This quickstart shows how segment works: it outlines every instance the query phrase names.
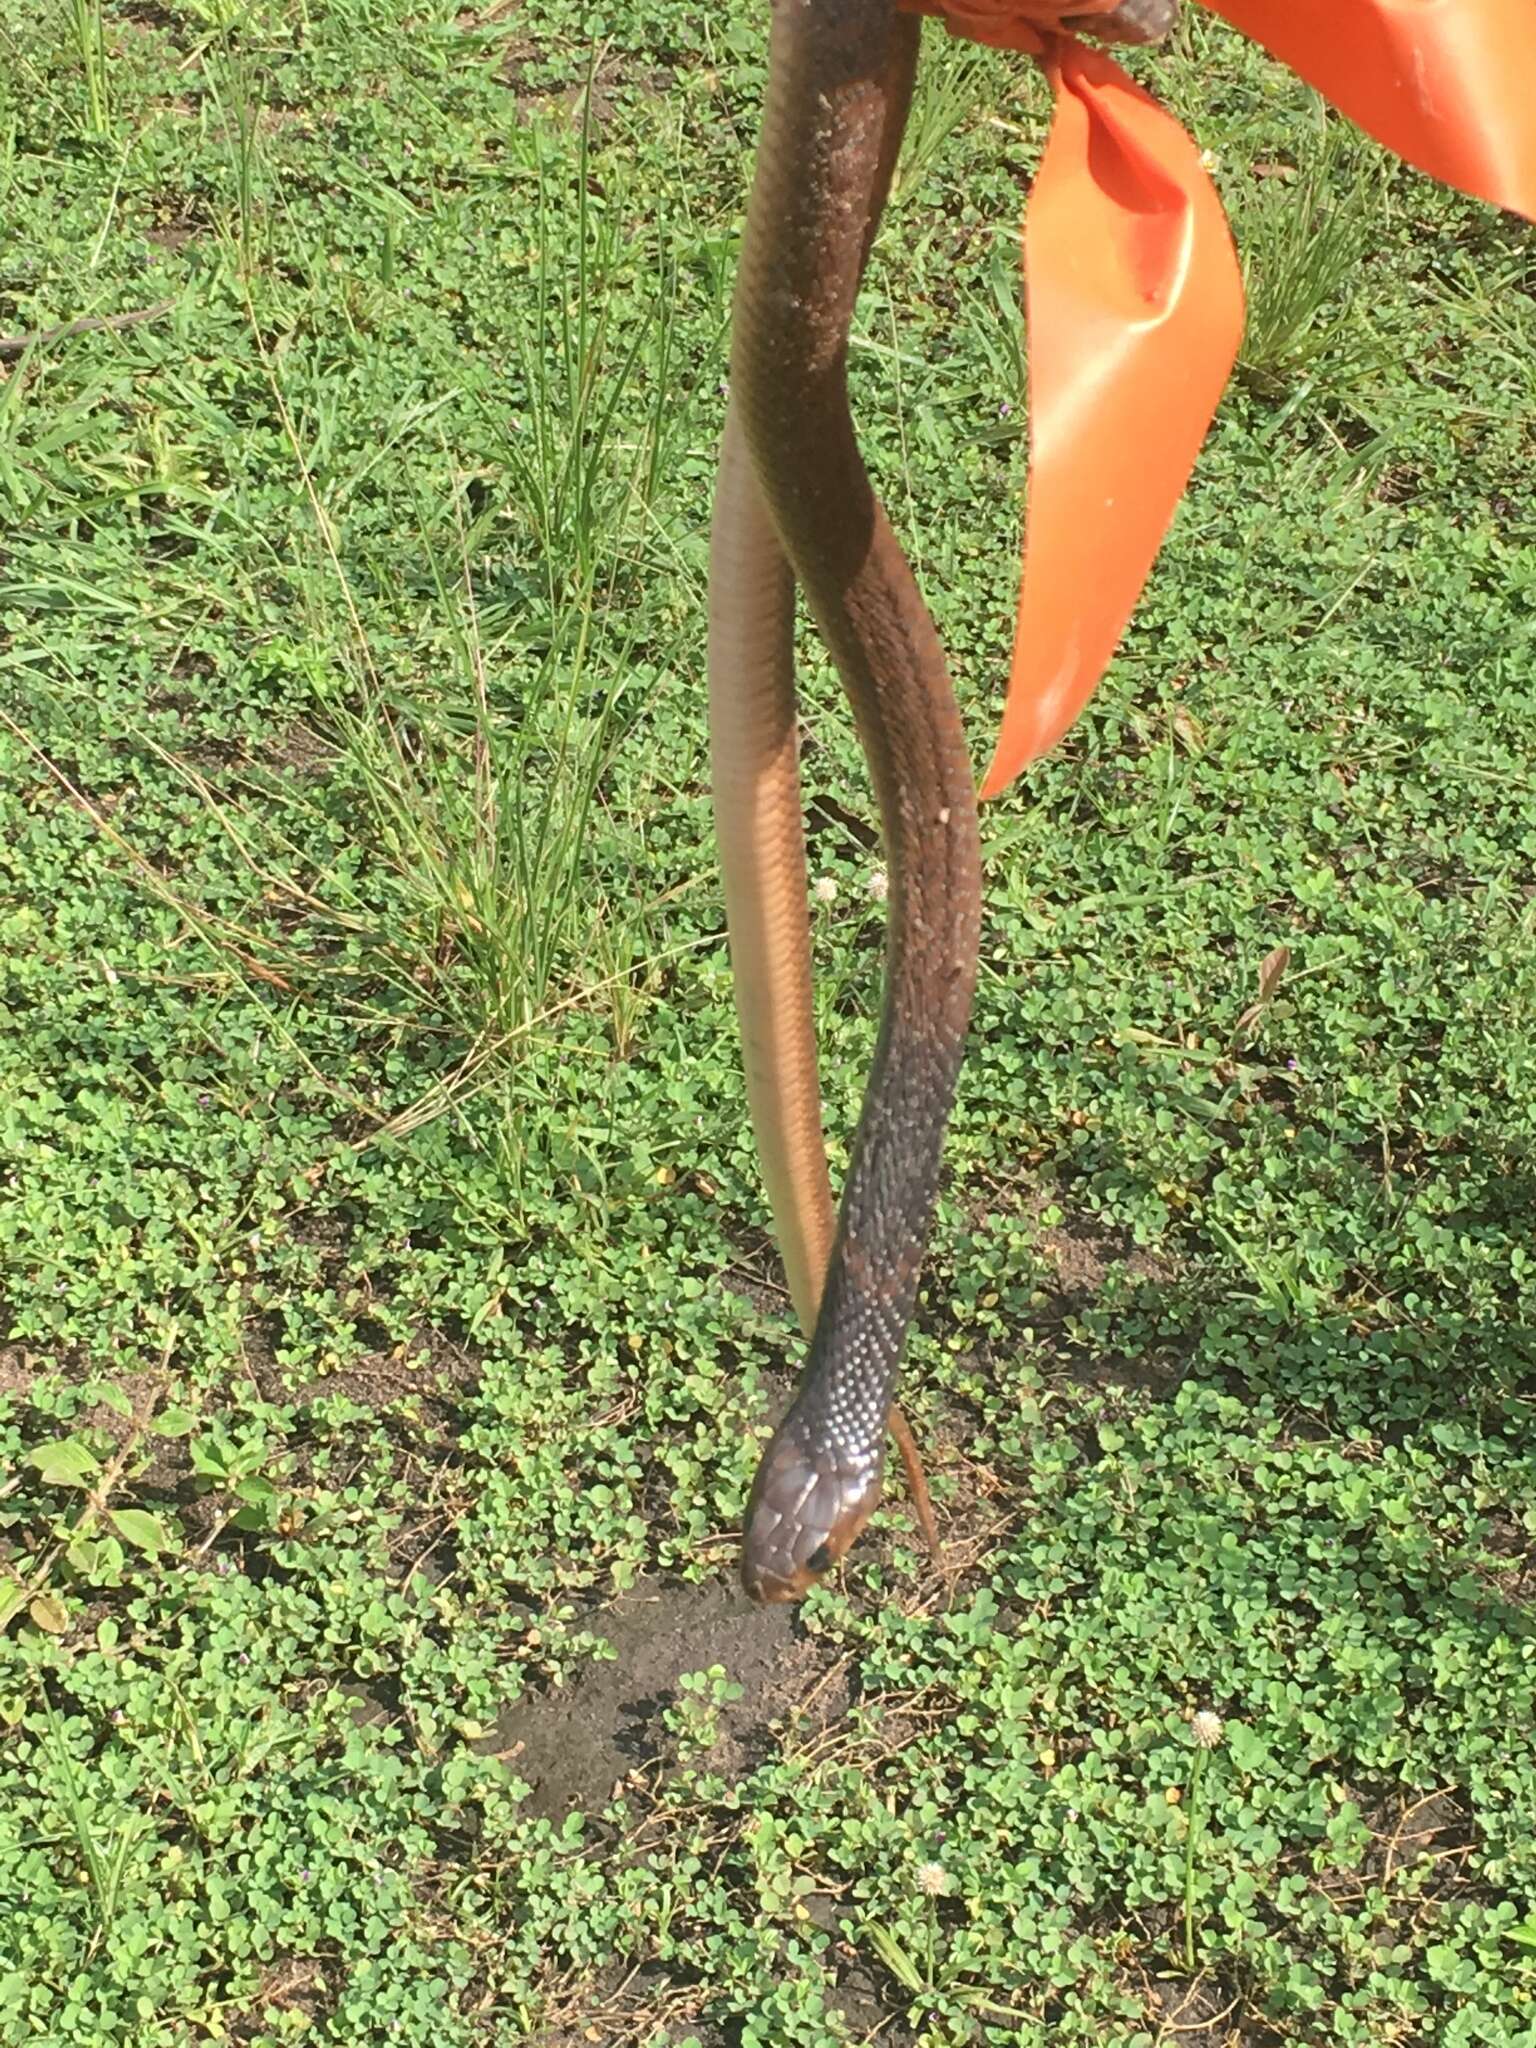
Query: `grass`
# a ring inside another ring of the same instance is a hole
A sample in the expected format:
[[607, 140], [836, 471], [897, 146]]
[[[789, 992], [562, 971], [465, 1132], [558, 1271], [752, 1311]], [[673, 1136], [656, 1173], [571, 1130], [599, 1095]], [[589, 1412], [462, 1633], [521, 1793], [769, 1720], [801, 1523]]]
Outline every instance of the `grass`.
[[[732, 267], [763, 75], [753, 9], [327, 0], [0, 0], [0, 335], [42, 337], [0, 361], [0, 1309], [0, 2043], [149, 2048], [196, 2042], [768, 2044], [1536, 2044], [1532, 1060], [1533, 276], [1530, 234], [1393, 166], [1226, 31], [1192, 18], [1168, 55], [1133, 59], [1214, 151], [1256, 302], [1246, 359], [1116, 669], [1065, 746], [988, 815], [985, 973], [909, 1378], [956, 1573], [936, 1584], [896, 1498], [845, 1575], [794, 1616], [749, 1614], [724, 1584], [760, 1431], [797, 1353], [746, 1131], [708, 814], [702, 682], [706, 529]], [[937, 55], [852, 357], [868, 451], [933, 602], [981, 761], [1008, 652], [1023, 448], [1012, 305], [1019, 174], [1042, 129], [1042, 89], [1009, 58]], [[845, 1162], [878, 1003], [880, 854], [837, 686], [808, 648], [807, 752], [823, 1036], [835, 1168]], [[1224, 1719], [1221, 1753], [1191, 1786], [1194, 1712]], [[137, 324], [48, 332], [171, 302]]]
[[1239, 367], [1242, 378], [1271, 400], [1309, 393], [1311, 366], [1327, 359], [1329, 383], [1341, 390], [1371, 368], [1369, 324], [1351, 313], [1353, 289], [1363, 272], [1384, 211], [1385, 193], [1379, 165], [1353, 166], [1348, 125], [1317, 101], [1313, 134], [1303, 128], [1297, 138], [1299, 163], [1274, 162], [1263, 165], [1266, 175], [1245, 209], [1243, 252], [1248, 314]]

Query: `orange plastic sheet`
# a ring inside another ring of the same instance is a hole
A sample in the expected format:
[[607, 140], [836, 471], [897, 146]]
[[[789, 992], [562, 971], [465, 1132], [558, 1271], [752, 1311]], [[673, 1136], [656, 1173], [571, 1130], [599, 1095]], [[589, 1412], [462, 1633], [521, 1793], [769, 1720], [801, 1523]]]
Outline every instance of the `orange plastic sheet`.
[[[905, 10], [940, 16], [953, 35], [1035, 55], [1052, 83], [1056, 111], [1025, 215], [1024, 260], [1030, 355], [1031, 452], [1021, 589], [1010, 680], [998, 745], [980, 793], [991, 797], [1068, 731], [1109, 662], [1159, 549], [1235, 360], [1244, 318], [1241, 275], [1221, 204], [1191, 137], [1107, 55], [1078, 41], [1061, 23], [1111, 11], [1115, 0], [1074, 0], [1055, 7], [1024, 0], [897, 0]], [[1210, 7], [1325, 94], [1340, 110], [1416, 167], [1467, 192], [1536, 220], [1536, 0], [1206, 0]]]

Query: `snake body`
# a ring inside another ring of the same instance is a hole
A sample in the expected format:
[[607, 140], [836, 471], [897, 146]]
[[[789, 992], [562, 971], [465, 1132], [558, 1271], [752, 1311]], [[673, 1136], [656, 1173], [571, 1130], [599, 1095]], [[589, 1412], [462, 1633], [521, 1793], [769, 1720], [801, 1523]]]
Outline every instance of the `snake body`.
[[[731, 393], [712, 540], [711, 664], [712, 772], [750, 1103], [796, 1310], [814, 1334], [793, 1403], [763, 1454], [749, 1504], [741, 1576], [756, 1599], [794, 1600], [849, 1547], [879, 1500], [886, 1428], [935, 1200], [942, 1148], [969, 1019], [979, 945], [980, 855], [971, 765], [937, 634], [859, 456], [847, 402], [846, 348], [858, 285], [888, 185], [910, 93], [918, 26], [885, 0], [775, 0], [761, 144], [737, 278]], [[881, 1024], [834, 1234], [820, 1122], [795, 729], [791, 607], [798, 582], [849, 698], [879, 804], [889, 877], [887, 959]]]

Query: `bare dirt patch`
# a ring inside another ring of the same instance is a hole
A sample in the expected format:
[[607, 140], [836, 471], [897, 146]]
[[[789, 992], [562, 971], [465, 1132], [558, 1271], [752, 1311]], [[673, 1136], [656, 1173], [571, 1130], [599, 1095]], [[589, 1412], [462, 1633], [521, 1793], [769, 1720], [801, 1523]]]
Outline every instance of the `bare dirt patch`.
[[1182, 1979], [1146, 1980], [1140, 1987], [1148, 2018], [1157, 2026], [1156, 2042], [1176, 2048], [1277, 2048], [1283, 2038], [1250, 2011], [1244, 1994], [1203, 1975], [1190, 1982]]
[[[601, 1809], [628, 1776], [672, 1746], [663, 1715], [676, 1702], [681, 1675], [719, 1664], [743, 1690], [742, 1699], [721, 1713], [721, 1738], [713, 1761], [728, 1774], [749, 1767], [773, 1722], [798, 1703], [839, 1659], [837, 1650], [807, 1637], [790, 1609], [754, 1607], [732, 1582], [720, 1579], [701, 1585], [649, 1581], [591, 1617], [589, 1624], [612, 1646], [614, 1659], [585, 1666], [573, 1681], [555, 1692], [520, 1701], [504, 1711], [484, 1745], [533, 1788], [527, 1812], [557, 1820], [576, 1810]], [[846, 1696], [835, 1684], [822, 1697], [822, 1712], [841, 1713]]]

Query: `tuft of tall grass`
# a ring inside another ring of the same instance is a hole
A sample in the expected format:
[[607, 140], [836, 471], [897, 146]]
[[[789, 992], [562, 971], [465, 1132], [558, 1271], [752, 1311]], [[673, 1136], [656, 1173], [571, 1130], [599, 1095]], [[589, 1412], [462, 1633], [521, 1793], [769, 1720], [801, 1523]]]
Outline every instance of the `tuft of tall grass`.
[[48, 1732], [46, 1750], [52, 1765], [51, 1787], [66, 1826], [58, 1839], [73, 1840], [83, 1866], [94, 1924], [90, 1939], [91, 1950], [112, 1937], [124, 1893], [129, 1861], [136, 1843], [152, 1825], [144, 1815], [124, 1811], [114, 1828], [105, 1828], [72, 1753], [68, 1733], [46, 1688], [41, 1699]]
[[[574, 1000], [605, 1006], [616, 1046], [631, 1039], [649, 978], [647, 922], [621, 877], [598, 867], [605, 779], [632, 713], [634, 679], [667, 671], [685, 617], [655, 604], [651, 592], [696, 581], [684, 540], [693, 519], [668, 510], [698, 429], [675, 338], [678, 278], [660, 255], [667, 229], [638, 234], [616, 173], [598, 200], [584, 132], [573, 163], [557, 137], [536, 128], [528, 135], [532, 244], [526, 255], [530, 296], [505, 371], [464, 380], [480, 426], [472, 479], [444, 447], [434, 470], [455, 475], [447, 494], [417, 494], [394, 542], [361, 560], [345, 550], [341, 520], [323, 500], [274, 361], [267, 367], [310, 498], [322, 549], [306, 585], [312, 645], [330, 650], [316, 711], [364, 808], [366, 842], [393, 873], [397, 889], [389, 926], [374, 933], [375, 952], [393, 982], [433, 1011], [459, 1048], [450, 1075], [393, 1123], [399, 1136], [486, 1089], [497, 1095], [522, 1063], [530, 1035]], [[381, 596], [409, 588], [425, 612], [411, 638], [430, 643], [439, 666], [405, 676], [376, 650], [368, 585]]]
[[86, 92], [87, 132], [94, 137], [102, 137], [110, 133], [110, 104], [102, 0], [72, 0], [72, 21]]
[[346, 663], [344, 689], [330, 694], [320, 710], [368, 807], [372, 844], [397, 874], [404, 920], [387, 937], [392, 953], [411, 952], [413, 979], [444, 993], [464, 1034], [475, 1046], [512, 1044], [534, 1025], [582, 950], [591, 814], [615, 734], [621, 690], [594, 688], [591, 672], [593, 614], [579, 606], [564, 611], [542, 649], [530, 651], [506, 640], [489, 650], [482, 640], [472, 577], [465, 562], [450, 583], [450, 566], [434, 555], [427, 560], [452, 653], [450, 669], [415, 698], [385, 684], [368, 658], [355, 653]]
[[245, 57], [228, 46], [227, 38], [222, 47], [211, 47], [204, 52], [203, 71], [215, 109], [222, 123], [236, 202], [234, 231], [223, 230], [236, 243], [240, 266], [248, 273], [259, 263], [261, 248], [261, 216], [259, 193], [261, 170], [260, 126], [262, 110], [261, 82], [257, 73]]
[[912, 197], [960, 124], [978, 112], [989, 100], [998, 69], [995, 54], [979, 45], [933, 31], [925, 35], [902, 147], [892, 182], [890, 204], [896, 208]]
[[1245, 278], [1249, 308], [1238, 368], [1240, 377], [1261, 396], [1278, 397], [1318, 368], [1331, 352], [1335, 376], [1347, 383], [1369, 367], [1368, 341], [1348, 316], [1355, 282], [1380, 222], [1385, 198], [1380, 170], [1361, 168], [1343, 121], [1328, 114], [1314, 95], [1315, 121], [1299, 147], [1294, 174], [1255, 178], [1238, 193], [1228, 193]]
[[[481, 398], [482, 456], [507, 475], [507, 495], [554, 610], [569, 610], [592, 595], [630, 542], [649, 543], [648, 513], [669, 460], [685, 445], [692, 414], [681, 401], [676, 352], [678, 279], [663, 255], [669, 224], [663, 217], [650, 241], [655, 265], [637, 305], [631, 282], [636, 265], [637, 231], [622, 173], [605, 162], [600, 191], [591, 160], [590, 123], [583, 122], [575, 165], [567, 161], [565, 140], [541, 125], [530, 130], [533, 244], [527, 269], [528, 317], [519, 323], [513, 359], [497, 380], [493, 403]], [[524, 395], [521, 407], [506, 403], [507, 391]], [[637, 395], [643, 399], [643, 419], [632, 418]]]

